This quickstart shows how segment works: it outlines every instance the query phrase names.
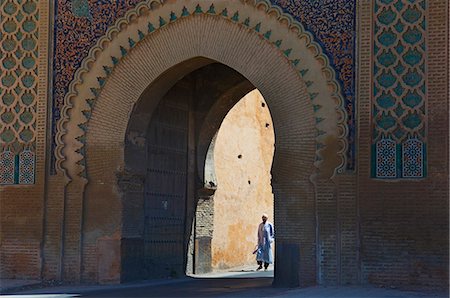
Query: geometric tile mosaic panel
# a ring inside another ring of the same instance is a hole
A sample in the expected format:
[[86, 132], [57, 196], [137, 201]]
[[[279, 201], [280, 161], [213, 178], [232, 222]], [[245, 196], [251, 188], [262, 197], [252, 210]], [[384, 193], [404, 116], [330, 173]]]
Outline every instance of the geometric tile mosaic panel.
[[424, 177], [423, 159], [424, 155], [424, 146], [423, 142], [416, 138], [411, 138], [413, 139], [409, 139], [402, 144], [402, 155], [403, 165], [402, 172], [403, 170], [402, 176], [405, 178], [419, 178]]
[[325, 54], [327, 54], [332, 65], [335, 70], [343, 92], [345, 100], [345, 106], [347, 114], [348, 136], [347, 169], [352, 170], [355, 168], [355, 143], [356, 135], [355, 112], [355, 76], [356, 72], [355, 68], [356, 28], [356, 0], [271, 0], [273, 4], [280, 6], [283, 10], [291, 15], [303, 24], [305, 28], [315, 36], [315, 40], [320, 44]]
[[373, 31], [373, 78], [372, 123], [373, 127], [372, 142], [378, 148], [379, 141], [387, 138], [394, 141], [396, 145], [396, 156], [403, 156], [394, 162], [399, 163], [399, 169], [394, 177], [390, 175], [382, 177], [378, 175], [380, 156], [379, 158], [377, 149], [371, 153], [376, 155], [372, 167], [376, 168], [375, 178], [419, 178], [423, 177], [426, 166], [424, 158], [401, 155], [402, 148], [412, 148], [412, 144], [422, 144], [421, 148], [425, 148], [426, 140], [426, 35], [426, 0], [374, 0]]
[[21, 152], [19, 156], [19, 179], [18, 177], [19, 184], [34, 184], [35, 162], [35, 155], [32, 151], [28, 150], [24, 150], [26, 151]]
[[[56, 124], [60, 117], [60, 112], [64, 102], [64, 97], [76, 71], [80, 66], [90, 49], [116, 20], [124, 16], [126, 12], [144, 0], [89, 1], [85, 0], [57, 0], [55, 6], [55, 28], [53, 76], [52, 146], [55, 146]], [[305, 28], [313, 34], [316, 42], [320, 44], [336, 72], [338, 79], [342, 85], [348, 117], [349, 137], [348, 163], [347, 168], [354, 169], [355, 119], [354, 115], [355, 99], [355, 78], [356, 0], [270, 0], [272, 4], [277, 6], [303, 24]], [[55, 159], [52, 150], [51, 163], [53, 168]]]
[[396, 145], [395, 141], [391, 140], [392, 139], [383, 138], [376, 143], [376, 178], [397, 178], [397, 156]]
[[3, 151], [0, 155], [0, 185], [21, 184], [34, 184], [35, 180], [35, 153], [27, 148], [18, 155], [13, 152], [9, 150]]
[[[0, 5], [0, 87], [0, 153], [4, 152], [4, 156], [9, 156], [9, 151], [16, 157], [25, 149], [34, 150], [35, 146], [37, 81], [38, 39], [39, 35], [38, 24], [39, 14], [37, 6], [38, 0], [1, 0]], [[14, 172], [9, 172], [6, 177], [15, 176]], [[2, 172], [2, 180], [6, 174]]]
[[15, 180], [14, 178], [15, 168], [15, 155], [10, 151], [5, 151], [1, 153], [0, 154], [0, 184], [4, 185], [7, 184], [14, 184]]

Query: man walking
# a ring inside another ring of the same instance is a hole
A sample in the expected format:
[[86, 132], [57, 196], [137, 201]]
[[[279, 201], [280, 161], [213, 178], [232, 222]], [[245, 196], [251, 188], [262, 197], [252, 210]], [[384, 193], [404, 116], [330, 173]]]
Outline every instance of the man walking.
[[268, 216], [264, 213], [262, 216], [262, 221], [258, 228], [258, 247], [256, 253], [256, 258], [258, 265], [257, 271], [262, 269], [264, 263], [264, 270], [267, 270], [268, 266], [273, 263], [273, 257], [271, 245], [274, 239], [274, 229], [273, 224], [268, 221]]

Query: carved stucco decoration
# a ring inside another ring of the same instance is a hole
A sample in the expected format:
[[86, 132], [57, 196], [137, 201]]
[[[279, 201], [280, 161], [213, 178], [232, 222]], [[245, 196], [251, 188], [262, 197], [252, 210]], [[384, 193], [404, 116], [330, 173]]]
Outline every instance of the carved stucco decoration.
[[252, 2], [208, 1], [195, 2], [189, 1], [164, 2], [150, 1], [142, 2], [115, 23], [90, 51], [88, 56], [77, 71], [65, 97], [65, 104], [57, 125], [56, 168], [58, 172], [65, 174], [69, 181], [78, 177], [87, 182], [85, 159], [86, 130], [96, 99], [116, 65], [144, 38], [149, 38], [162, 27], [169, 26], [181, 18], [194, 18], [199, 15], [206, 15], [217, 18], [223, 18], [258, 35], [289, 61], [291, 66], [298, 72], [299, 77], [306, 85], [312, 105], [316, 129], [316, 159], [314, 163], [318, 173], [326, 166], [328, 157], [337, 152], [340, 160], [332, 164], [338, 164], [331, 175], [345, 171], [348, 129], [346, 123], [347, 117], [344, 106], [344, 100], [335, 73], [327, 57], [308, 31], [298, 22], [266, 0]]

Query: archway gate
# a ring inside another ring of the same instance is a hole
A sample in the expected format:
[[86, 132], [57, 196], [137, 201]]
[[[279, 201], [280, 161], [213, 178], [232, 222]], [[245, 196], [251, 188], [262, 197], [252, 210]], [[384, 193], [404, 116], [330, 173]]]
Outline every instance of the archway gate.
[[[229, 1], [179, 1], [162, 4], [155, 1], [143, 2], [117, 22], [90, 52], [71, 85], [58, 127], [56, 157], [57, 175], [49, 180], [51, 189], [60, 189], [65, 195], [64, 229], [62, 239], [60, 278], [72, 280], [120, 281], [125, 239], [138, 244], [143, 225], [133, 220], [139, 211], [143, 181], [142, 173], [129, 171], [124, 155], [126, 144], [139, 148], [145, 140], [144, 135], [155, 107], [170, 87], [187, 74], [211, 62], [217, 62], [234, 69], [261, 91], [271, 110], [276, 138], [276, 148], [272, 172], [272, 184], [275, 196], [275, 222], [277, 229], [277, 263], [274, 282], [280, 285], [308, 285], [318, 283], [356, 282], [357, 268], [356, 214], [353, 176], [344, 174], [347, 129], [342, 97], [334, 73], [321, 49], [301, 25], [263, 1], [252, 3]], [[200, 134], [197, 167], [204, 162], [207, 144], [211, 142], [211, 133]], [[58, 255], [50, 241], [46, 241], [44, 248], [46, 267], [58, 262]], [[129, 122], [132, 110], [145, 103], [149, 107], [140, 116], [141, 121]], [[345, 202], [345, 209], [339, 209], [340, 203]], [[59, 237], [50, 233], [48, 239]], [[52, 210], [47, 210], [47, 216], [52, 216]]]

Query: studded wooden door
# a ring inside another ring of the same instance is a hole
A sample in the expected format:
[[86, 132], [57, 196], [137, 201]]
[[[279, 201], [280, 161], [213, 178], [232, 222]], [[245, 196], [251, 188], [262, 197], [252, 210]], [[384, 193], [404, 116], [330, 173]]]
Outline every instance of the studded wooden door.
[[144, 246], [145, 266], [149, 277], [179, 276], [184, 274], [184, 267], [186, 255], [184, 243], [186, 200], [186, 187], [188, 124], [188, 102], [180, 91], [177, 92], [177, 88], [173, 88], [161, 101], [154, 114], [148, 130], [147, 141], [148, 146], [146, 186], [145, 195], [145, 213]]

